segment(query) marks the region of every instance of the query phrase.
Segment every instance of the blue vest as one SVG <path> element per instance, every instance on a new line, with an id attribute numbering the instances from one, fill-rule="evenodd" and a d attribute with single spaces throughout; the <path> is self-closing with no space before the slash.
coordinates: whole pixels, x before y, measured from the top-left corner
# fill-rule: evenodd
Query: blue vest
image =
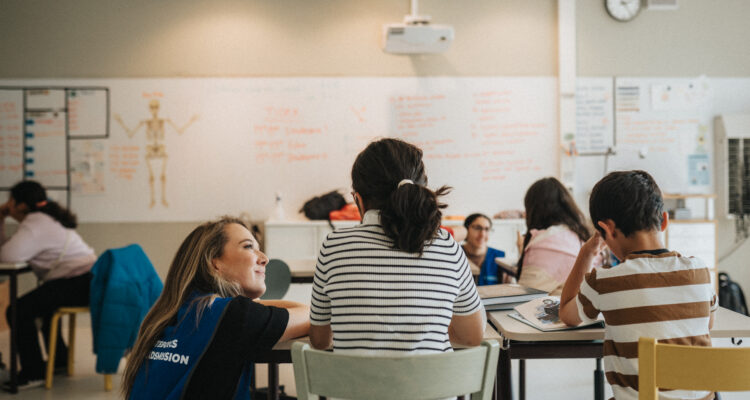
<path id="1" fill-rule="evenodd" d="M 177 317 L 178 324 L 167 327 L 159 341 L 150 352 L 145 363 L 141 367 L 138 372 L 130 395 L 130 399 L 178 399 L 183 397 L 183 392 L 189 380 L 193 374 L 193 370 L 209 345 L 220 322 L 232 298 L 218 298 L 202 312 L 200 323 L 196 321 L 196 307 L 191 305 L 190 299 L 180 308 Z M 234 395 L 234 399 L 250 399 L 249 388 L 252 371 L 252 364 L 249 360 L 244 367 Z"/>
<path id="2" fill-rule="evenodd" d="M 498 266 L 495 262 L 495 258 L 500 257 L 504 257 L 505 255 L 504 251 L 503 251 L 488 247 L 484 260 L 480 268 L 480 272 L 477 285 L 479 286 L 486 285 L 492 285 L 500 283 L 499 280 Z"/>

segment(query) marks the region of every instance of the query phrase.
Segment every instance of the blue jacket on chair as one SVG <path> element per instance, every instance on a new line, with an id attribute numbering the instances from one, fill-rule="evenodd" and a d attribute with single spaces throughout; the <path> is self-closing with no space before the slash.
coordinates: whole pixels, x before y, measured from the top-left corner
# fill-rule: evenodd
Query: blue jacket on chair
<path id="1" fill-rule="evenodd" d="M 120 361 L 126 350 L 132 347 L 137 336 L 141 322 L 162 291 L 163 285 L 150 261 L 140 246 L 135 243 L 126 247 L 108 250 L 101 255 L 92 268 L 90 304 L 94 351 L 97 355 L 96 369 L 98 373 L 109 374 L 116 373 Z"/>

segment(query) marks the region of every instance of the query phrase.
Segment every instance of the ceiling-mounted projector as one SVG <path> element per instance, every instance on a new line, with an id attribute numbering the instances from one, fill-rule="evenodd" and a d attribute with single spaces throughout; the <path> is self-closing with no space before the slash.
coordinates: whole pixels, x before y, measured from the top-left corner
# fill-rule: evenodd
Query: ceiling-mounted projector
<path id="1" fill-rule="evenodd" d="M 447 50 L 454 38 L 454 30 L 452 26 L 442 25 L 416 24 L 402 23 L 404 24 L 388 24 L 384 26 L 384 39 L 383 50 L 388 53 L 403 54 L 441 53 Z"/>

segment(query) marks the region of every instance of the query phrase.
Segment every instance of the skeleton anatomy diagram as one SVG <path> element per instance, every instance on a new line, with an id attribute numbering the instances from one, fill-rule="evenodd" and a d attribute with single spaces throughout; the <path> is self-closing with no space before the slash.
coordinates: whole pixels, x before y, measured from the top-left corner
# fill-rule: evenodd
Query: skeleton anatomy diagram
<path id="1" fill-rule="evenodd" d="M 149 102 L 149 108 L 151 115 L 151 119 L 141 120 L 133 129 L 129 129 L 119 114 L 113 114 L 113 118 L 125 131 L 130 139 L 132 138 L 142 126 L 145 126 L 147 143 L 146 148 L 145 158 L 149 173 L 150 201 L 150 207 L 152 208 L 156 205 L 155 187 L 154 164 L 161 164 L 160 175 L 161 202 L 163 206 L 168 207 L 165 191 L 166 185 L 166 167 L 168 155 L 164 144 L 165 132 L 165 123 L 172 127 L 178 134 L 182 134 L 190 125 L 198 119 L 198 115 L 193 115 L 191 119 L 183 126 L 179 127 L 169 118 L 163 119 L 158 116 L 160 105 L 159 100 L 154 99 Z"/>

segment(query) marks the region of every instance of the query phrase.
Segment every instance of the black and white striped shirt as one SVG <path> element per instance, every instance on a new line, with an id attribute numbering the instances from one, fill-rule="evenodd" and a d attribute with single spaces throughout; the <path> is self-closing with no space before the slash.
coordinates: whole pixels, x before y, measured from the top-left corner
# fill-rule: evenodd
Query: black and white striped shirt
<path id="1" fill-rule="evenodd" d="M 338 352 L 375 353 L 383 355 L 414 354 L 451 351 L 448 328 L 453 315 L 468 315 L 478 311 L 481 304 L 465 254 L 461 248 L 446 231 L 441 229 L 437 238 L 426 245 L 422 255 L 394 249 L 392 240 L 386 236 L 381 225 L 379 211 L 371 210 L 365 213 L 362 224 L 330 233 L 322 245 L 315 272 L 311 303 L 311 324 L 316 325 L 332 325 L 334 350 Z"/>

